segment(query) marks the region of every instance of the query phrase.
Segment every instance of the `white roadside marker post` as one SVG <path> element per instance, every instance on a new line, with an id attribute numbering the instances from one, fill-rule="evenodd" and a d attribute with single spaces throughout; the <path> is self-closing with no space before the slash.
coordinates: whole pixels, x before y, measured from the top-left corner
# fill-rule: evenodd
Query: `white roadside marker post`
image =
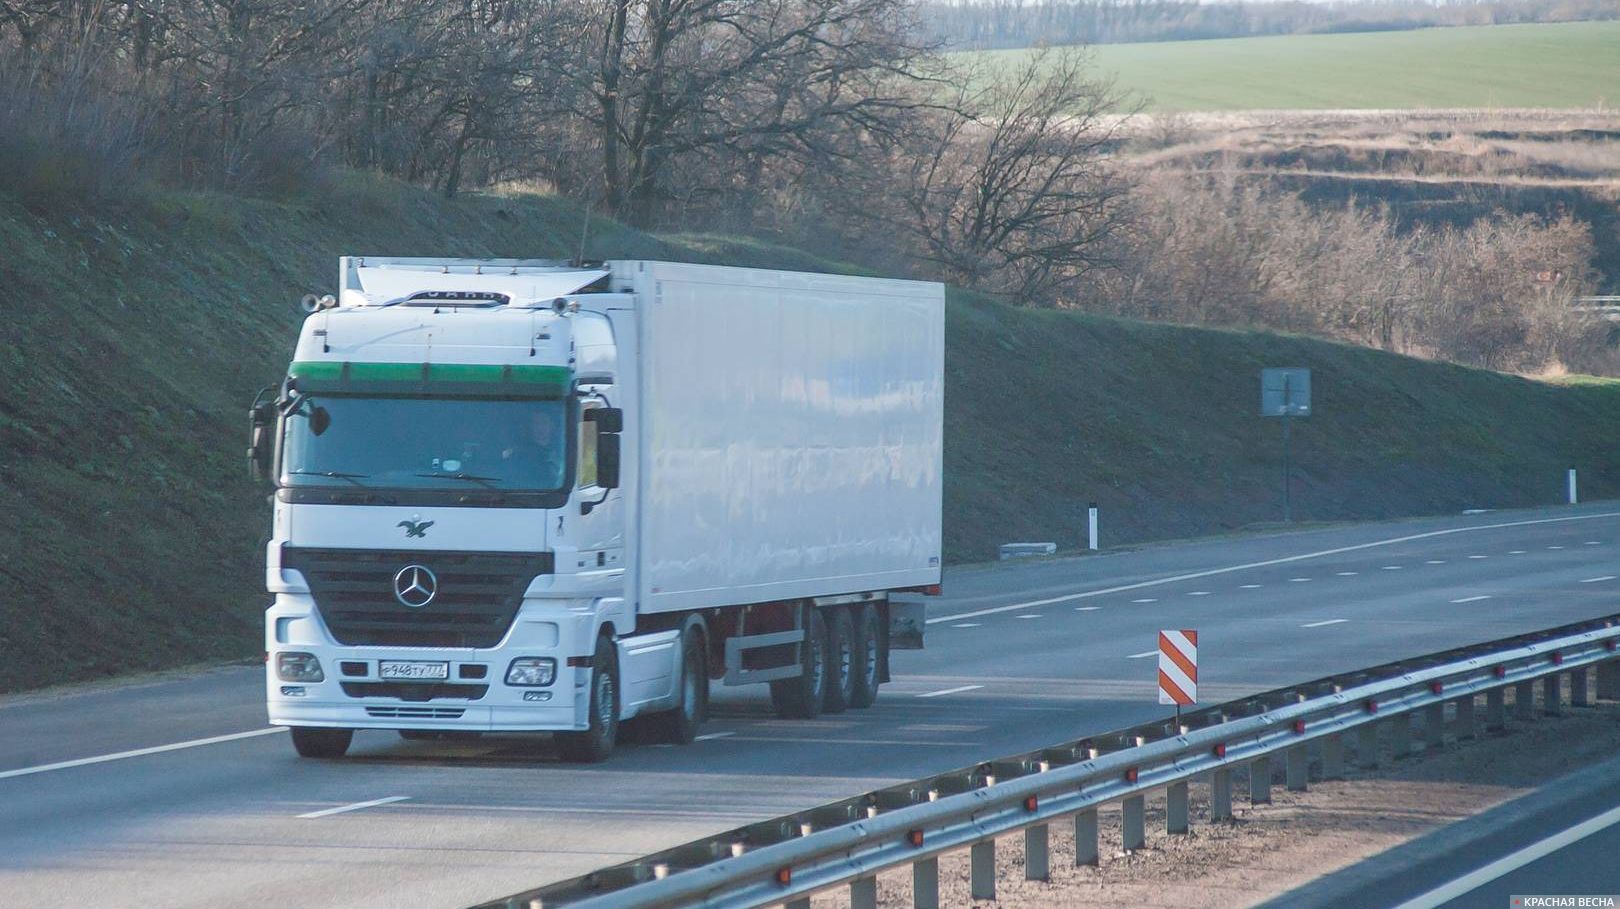
<path id="1" fill-rule="evenodd" d="M 1097 503 L 1093 502 L 1088 505 L 1088 528 L 1087 549 L 1094 552 L 1099 550 L 1099 513 Z"/>
<path id="2" fill-rule="evenodd" d="M 1578 504 L 1577 473 L 1576 468 L 1570 467 L 1567 473 L 1567 482 L 1568 504 L 1573 506 Z"/>

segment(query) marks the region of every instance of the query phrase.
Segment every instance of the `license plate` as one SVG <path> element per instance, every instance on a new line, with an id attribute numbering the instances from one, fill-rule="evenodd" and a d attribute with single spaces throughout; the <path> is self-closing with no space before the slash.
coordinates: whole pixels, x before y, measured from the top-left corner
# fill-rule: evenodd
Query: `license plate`
<path id="1" fill-rule="evenodd" d="M 383 679 L 408 680 L 448 680 L 448 662 L 396 661 L 379 661 L 379 677 Z"/>

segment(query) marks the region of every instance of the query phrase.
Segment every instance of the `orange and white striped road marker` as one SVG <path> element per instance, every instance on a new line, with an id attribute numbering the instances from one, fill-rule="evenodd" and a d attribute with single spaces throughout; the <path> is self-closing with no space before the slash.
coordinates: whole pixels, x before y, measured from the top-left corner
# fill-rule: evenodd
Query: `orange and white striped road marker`
<path id="1" fill-rule="evenodd" d="M 1197 667 L 1197 630 L 1161 630 L 1159 634 L 1158 691 L 1160 704 L 1184 706 L 1196 703 Z"/>

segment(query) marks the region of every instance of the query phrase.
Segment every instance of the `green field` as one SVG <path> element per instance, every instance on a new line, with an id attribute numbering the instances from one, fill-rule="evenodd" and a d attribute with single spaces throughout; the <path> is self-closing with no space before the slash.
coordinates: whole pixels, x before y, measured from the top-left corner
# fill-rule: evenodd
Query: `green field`
<path id="1" fill-rule="evenodd" d="M 1620 21 L 1442 28 L 1386 32 L 1101 45 L 1094 48 L 1099 69 L 1116 74 L 1120 85 L 1146 98 L 1152 111 L 1209 111 L 1265 109 L 1573 108 L 1620 107 Z M 1029 50 L 983 52 L 988 60 L 1011 62 Z"/>

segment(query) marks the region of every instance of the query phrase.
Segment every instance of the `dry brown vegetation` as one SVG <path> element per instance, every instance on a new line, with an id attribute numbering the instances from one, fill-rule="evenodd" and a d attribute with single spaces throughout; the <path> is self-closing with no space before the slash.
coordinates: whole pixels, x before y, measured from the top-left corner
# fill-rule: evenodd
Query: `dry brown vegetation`
<path id="1" fill-rule="evenodd" d="M 143 183 L 292 197 L 322 193 L 324 176 L 345 168 L 379 172 L 449 194 L 519 182 L 550 187 L 642 228 L 760 236 L 869 269 L 940 279 L 1018 304 L 1089 309 L 1153 319 L 1283 329 L 1504 370 L 1620 372 L 1608 325 L 1580 315 L 1570 301 L 1620 279 L 1620 117 L 1610 114 L 1341 114 L 1142 117 L 1078 48 L 1037 51 L 997 69 L 941 55 L 920 30 L 910 0 L 316 0 L 295 6 L 267 0 L 0 0 L 0 186 L 35 211 L 116 204 Z"/>

